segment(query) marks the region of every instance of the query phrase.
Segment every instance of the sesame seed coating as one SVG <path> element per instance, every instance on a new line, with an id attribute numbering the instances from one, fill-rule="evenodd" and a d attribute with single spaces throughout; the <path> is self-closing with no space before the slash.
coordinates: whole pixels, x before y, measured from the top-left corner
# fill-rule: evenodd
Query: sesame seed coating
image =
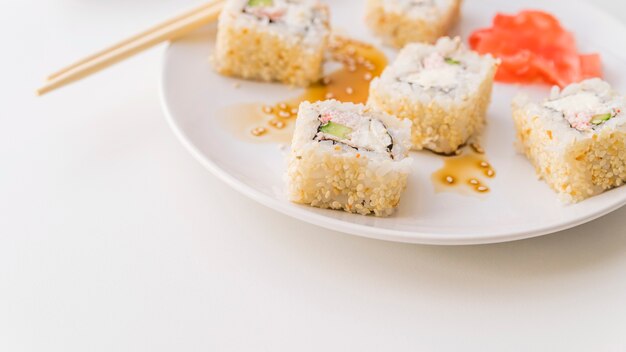
<path id="1" fill-rule="evenodd" d="M 404 11 L 395 11 L 388 6 L 395 1 L 385 0 L 368 0 L 366 7 L 366 24 L 376 35 L 381 37 L 386 44 L 399 48 L 411 42 L 435 42 L 438 38 L 446 35 L 450 29 L 458 20 L 460 12 L 461 0 L 452 0 L 448 8 L 437 11 L 437 15 L 432 15 L 428 9 L 423 13 L 428 16 L 414 16 L 415 13 Z"/>
<path id="2" fill-rule="evenodd" d="M 596 131 L 584 133 L 569 127 L 558 126 L 545 116 L 542 116 L 536 105 L 520 98 L 515 100 L 513 104 L 513 120 L 515 125 L 519 149 L 526 155 L 533 165 L 539 177 L 547 182 L 563 201 L 568 203 L 581 201 L 610 189 L 621 186 L 626 180 L 626 127 L 619 121 L 614 121 L 614 126 L 605 126 Z"/>

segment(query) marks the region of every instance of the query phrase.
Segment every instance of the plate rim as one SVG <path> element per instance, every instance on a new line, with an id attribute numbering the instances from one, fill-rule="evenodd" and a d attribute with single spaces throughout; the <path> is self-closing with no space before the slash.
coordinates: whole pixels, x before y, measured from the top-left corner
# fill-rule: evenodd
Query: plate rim
<path id="1" fill-rule="evenodd" d="M 626 197 L 618 200 L 606 207 L 591 212 L 585 216 L 554 224 L 510 232 L 502 231 L 484 235 L 477 235 L 469 237 L 458 234 L 448 234 L 388 229 L 353 223 L 329 217 L 309 211 L 304 211 L 292 203 L 272 197 L 257 190 L 234 177 L 221 168 L 197 148 L 186 135 L 174 116 L 169 106 L 166 94 L 167 64 L 169 56 L 177 42 L 169 42 L 161 59 L 161 70 L 159 80 L 159 99 L 166 121 L 178 140 L 189 153 L 204 167 L 219 179 L 227 184 L 240 193 L 269 208 L 291 217 L 319 227 L 356 236 L 385 241 L 415 244 L 452 246 L 461 245 L 476 245 L 502 243 L 532 238 L 555 233 L 577 227 L 620 209 L 626 204 Z M 586 1 L 582 1 L 587 5 L 615 23 L 617 19 Z M 622 28 L 626 31 L 626 25 L 618 22 Z"/>

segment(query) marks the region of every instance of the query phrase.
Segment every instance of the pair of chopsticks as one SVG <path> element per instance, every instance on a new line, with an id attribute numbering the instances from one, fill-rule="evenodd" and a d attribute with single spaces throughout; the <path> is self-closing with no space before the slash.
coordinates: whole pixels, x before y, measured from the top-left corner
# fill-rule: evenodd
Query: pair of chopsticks
<path id="1" fill-rule="evenodd" d="M 78 61 L 54 73 L 48 77 L 45 85 L 37 90 L 37 95 L 41 96 L 56 89 L 86 77 L 163 42 L 176 39 L 216 20 L 223 6 L 223 0 L 211 0 L 211 1 L 179 15 L 105 49 Z"/>

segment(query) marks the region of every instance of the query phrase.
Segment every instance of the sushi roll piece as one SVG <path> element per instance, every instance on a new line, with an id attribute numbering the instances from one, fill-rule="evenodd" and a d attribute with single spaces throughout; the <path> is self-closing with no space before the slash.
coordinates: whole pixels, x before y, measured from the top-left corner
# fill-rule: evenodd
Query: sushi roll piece
<path id="1" fill-rule="evenodd" d="M 304 102 L 300 105 L 288 163 L 288 190 L 290 199 L 294 202 L 321 208 L 327 208 L 365 215 L 387 216 L 393 213 L 400 201 L 401 195 L 406 186 L 412 160 L 407 156 L 410 149 L 410 122 L 400 120 L 381 112 L 376 112 L 361 104 L 341 103 L 335 100 L 314 103 Z"/>
<path id="2" fill-rule="evenodd" d="M 626 98 L 613 90 L 609 84 L 599 79 L 592 79 L 567 86 L 561 91 L 558 87 L 554 88 L 549 99 L 539 103 L 531 102 L 527 96 L 520 95 L 513 101 L 513 118 L 517 132 L 518 145 L 534 166 L 539 177 L 545 180 L 560 196 L 566 202 L 577 202 L 623 184 L 626 180 Z"/>
<path id="3" fill-rule="evenodd" d="M 321 78 L 324 54 L 330 32 L 329 21 L 329 12 L 327 6 L 316 0 L 228 0 L 219 18 L 216 48 L 214 63 L 217 71 L 225 75 L 264 81 L 274 81 L 296 86 L 307 86 Z"/>
<path id="4" fill-rule="evenodd" d="M 371 84 L 368 105 L 374 108 L 413 122 L 412 141 L 414 150 L 426 149 L 443 154 L 453 154 L 473 136 L 481 132 L 485 124 L 485 117 L 491 98 L 493 81 L 499 62 L 490 56 L 481 56 L 465 47 L 458 38 L 452 39 L 444 36 L 434 45 L 415 43 L 409 44 L 401 50 L 395 61 L 387 67 L 380 77 L 373 80 Z"/>
<path id="5" fill-rule="evenodd" d="M 434 43 L 441 37 L 446 36 L 459 19 L 462 0 L 368 0 L 366 6 L 366 23 L 375 35 L 380 36 L 386 44 L 402 49 L 406 44 L 413 42 Z"/>

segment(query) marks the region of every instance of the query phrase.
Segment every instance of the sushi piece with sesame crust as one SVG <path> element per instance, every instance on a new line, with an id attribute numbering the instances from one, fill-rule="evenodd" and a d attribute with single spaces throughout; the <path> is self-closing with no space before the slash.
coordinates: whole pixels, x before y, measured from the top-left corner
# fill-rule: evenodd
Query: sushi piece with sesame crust
<path id="1" fill-rule="evenodd" d="M 401 48 L 410 42 L 434 43 L 441 37 L 448 35 L 450 30 L 458 21 L 462 0 L 368 0 L 366 7 L 366 23 L 374 34 L 382 38 L 385 43 L 397 48 Z"/>
<path id="2" fill-rule="evenodd" d="M 410 119 L 413 123 L 412 143 L 415 150 L 425 149 L 444 154 L 453 154 L 473 137 L 481 133 L 486 122 L 486 113 L 491 100 L 493 81 L 499 62 L 489 55 L 482 56 L 466 48 L 459 39 L 443 37 L 434 45 L 415 43 L 409 44 L 402 49 L 394 62 L 384 70 L 381 76 L 373 80 L 370 86 L 368 105 L 374 108 L 403 119 Z"/>
<path id="3" fill-rule="evenodd" d="M 394 212 L 400 201 L 401 195 L 406 187 L 412 161 L 408 156 L 410 148 L 410 122 L 399 120 L 392 116 L 372 110 L 362 105 L 328 100 L 315 103 L 304 102 L 300 106 L 289 158 L 287 175 L 289 196 L 292 201 L 321 208 L 338 210 L 365 215 L 388 216 Z"/>
<path id="4" fill-rule="evenodd" d="M 513 118 L 517 133 L 517 138 L 520 149 L 528 158 L 534 166 L 539 177 L 545 180 L 565 203 L 577 202 L 624 184 L 626 180 L 626 97 L 614 91 L 609 84 L 599 79 L 592 79 L 570 85 L 561 90 L 556 86 L 549 99 L 539 103 L 533 102 L 526 96 L 520 95 L 513 101 Z"/>
<path id="5" fill-rule="evenodd" d="M 217 71 L 225 75 L 263 81 L 274 81 L 296 86 L 307 86 L 321 79 L 324 54 L 330 33 L 328 8 L 317 0 L 228 0 L 219 18 L 218 31 L 214 64 Z"/>

